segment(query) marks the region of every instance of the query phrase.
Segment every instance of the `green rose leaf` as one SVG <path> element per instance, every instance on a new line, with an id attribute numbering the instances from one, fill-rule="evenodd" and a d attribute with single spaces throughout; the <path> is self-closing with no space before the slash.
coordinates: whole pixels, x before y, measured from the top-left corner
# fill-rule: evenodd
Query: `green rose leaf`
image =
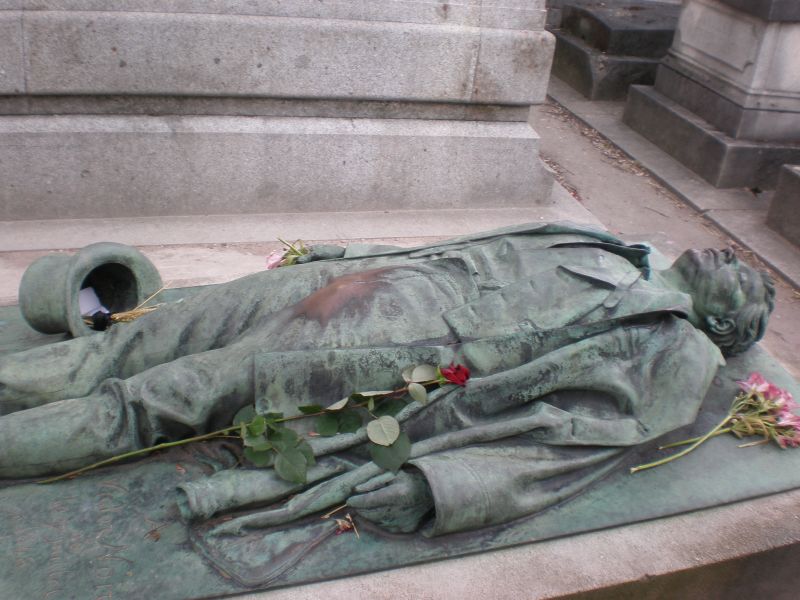
<path id="1" fill-rule="evenodd" d="M 301 484 L 306 482 L 307 465 L 308 465 L 306 457 L 300 449 L 296 448 L 291 448 L 284 451 L 278 451 L 275 461 L 274 467 L 276 472 L 280 477 L 289 482 Z"/>
<path id="2" fill-rule="evenodd" d="M 267 427 L 267 423 L 265 417 L 261 415 L 256 415 L 252 420 L 247 426 L 248 432 L 253 436 L 258 436 L 264 433 Z"/>
<path id="3" fill-rule="evenodd" d="M 301 440 L 296 449 L 302 453 L 305 458 L 307 466 L 312 466 L 316 464 L 316 461 L 313 453 L 313 449 L 307 441 Z"/>
<path id="4" fill-rule="evenodd" d="M 339 430 L 339 422 L 338 415 L 331 413 L 327 413 L 316 417 L 316 431 L 322 436 L 328 437 L 337 434 Z"/>
<path id="5" fill-rule="evenodd" d="M 418 383 L 413 382 L 408 384 L 408 392 L 411 397 L 416 401 L 423 405 L 426 405 L 428 401 L 428 395 L 426 390 L 424 386 Z"/>
<path id="6" fill-rule="evenodd" d="M 248 447 L 244 449 L 244 454 L 245 458 L 257 467 L 266 467 L 270 465 L 273 457 L 272 451 L 255 450 L 257 449 Z"/>
<path id="7" fill-rule="evenodd" d="M 407 404 L 404 400 L 397 398 L 389 398 L 378 404 L 372 412 L 377 417 L 383 416 L 385 415 L 394 416 L 400 412 Z"/>
<path id="8" fill-rule="evenodd" d="M 266 451 L 270 451 L 274 448 L 271 443 L 265 440 L 255 444 L 251 446 L 254 451 L 262 452 Z"/>
<path id="9" fill-rule="evenodd" d="M 247 435 L 243 438 L 243 442 L 245 446 L 254 448 L 257 446 L 269 443 L 265 436 L 261 435 L 257 435 L 255 436 L 251 435 Z"/>
<path id="10" fill-rule="evenodd" d="M 376 444 L 387 447 L 394 443 L 398 438 L 400 434 L 400 426 L 397 420 L 391 416 L 386 415 L 369 422 L 367 426 L 367 434 L 369 439 Z"/>
<path id="11" fill-rule="evenodd" d="M 321 405 L 315 405 L 298 406 L 298 410 L 303 414 L 313 414 L 321 412 L 325 410 Z"/>
<path id="12" fill-rule="evenodd" d="M 343 411 L 338 414 L 338 431 L 341 433 L 353 433 L 359 430 L 362 425 L 362 420 L 358 413 L 354 411 Z"/>
<path id="13" fill-rule="evenodd" d="M 294 448 L 296 447 L 300 439 L 298 434 L 294 431 L 286 427 L 276 427 L 269 432 L 268 437 L 269 441 L 272 443 L 276 450 L 282 451 Z"/>
<path id="14" fill-rule="evenodd" d="M 350 399 L 351 398 L 347 397 L 336 402 L 325 408 L 325 410 L 330 411 L 338 411 L 342 409 L 346 406 Z"/>
<path id="15" fill-rule="evenodd" d="M 247 405 L 238 411 L 235 415 L 233 421 L 233 425 L 239 425 L 245 423 L 249 423 L 255 416 L 255 410 L 253 405 Z"/>
<path id="16" fill-rule="evenodd" d="M 414 368 L 411 374 L 411 382 L 423 382 L 436 380 L 438 376 L 438 372 L 436 367 L 431 365 L 419 365 Z"/>
<path id="17" fill-rule="evenodd" d="M 395 442 L 389 446 L 385 446 L 374 444 L 369 444 L 369 450 L 371 458 L 379 467 L 396 473 L 410 456 L 411 448 L 411 442 L 406 433 L 400 433 Z"/>

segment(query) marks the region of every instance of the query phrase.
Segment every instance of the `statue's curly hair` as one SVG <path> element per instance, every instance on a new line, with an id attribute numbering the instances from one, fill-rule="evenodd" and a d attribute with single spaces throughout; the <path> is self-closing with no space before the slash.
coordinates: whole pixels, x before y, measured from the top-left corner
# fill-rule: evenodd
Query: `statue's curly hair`
<path id="1" fill-rule="evenodd" d="M 759 271 L 765 291 L 763 298 L 751 298 L 739 311 L 726 316 L 734 321 L 736 327 L 729 332 L 722 334 L 712 331 L 708 327 L 704 328 L 707 335 L 720 349 L 725 356 L 731 356 L 739 354 L 745 351 L 764 336 L 769 317 L 775 306 L 775 287 L 774 282 L 767 272 Z M 707 321 L 712 317 L 706 317 Z"/>

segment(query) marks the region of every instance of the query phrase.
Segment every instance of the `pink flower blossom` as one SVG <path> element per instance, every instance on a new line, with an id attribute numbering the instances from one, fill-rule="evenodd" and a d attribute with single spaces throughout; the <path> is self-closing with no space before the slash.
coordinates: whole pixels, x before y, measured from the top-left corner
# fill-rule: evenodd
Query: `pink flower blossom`
<path id="1" fill-rule="evenodd" d="M 797 415 L 788 411 L 781 411 L 777 416 L 777 425 L 784 427 L 789 427 L 794 429 L 800 434 L 800 416 Z"/>
<path id="2" fill-rule="evenodd" d="M 745 393 L 753 395 L 757 394 L 761 394 L 766 401 L 774 403 L 777 408 L 781 409 L 786 408 L 788 411 L 799 407 L 794 401 L 791 394 L 787 391 L 767 381 L 760 373 L 754 372 L 750 376 L 746 381 L 738 381 L 739 386 Z"/>
<path id="3" fill-rule="evenodd" d="M 793 399 L 792 395 L 788 392 L 784 390 L 780 390 L 781 394 L 777 397 L 773 399 L 774 404 L 781 410 L 786 411 L 790 411 L 796 409 L 800 407 Z"/>
<path id="4" fill-rule="evenodd" d="M 767 391 L 771 385 L 760 373 L 754 371 L 747 380 L 737 382 L 740 388 L 747 393 L 763 393 Z"/>
<path id="5" fill-rule="evenodd" d="M 778 435 L 776 440 L 778 444 L 781 448 L 794 447 L 800 446 L 800 436 L 797 436 L 793 431 L 788 435 L 784 434 L 782 435 Z"/>
<path id="6" fill-rule="evenodd" d="M 276 250 L 269 255 L 266 260 L 266 269 L 269 270 L 277 268 L 280 266 L 286 252 L 282 250 Z"/>

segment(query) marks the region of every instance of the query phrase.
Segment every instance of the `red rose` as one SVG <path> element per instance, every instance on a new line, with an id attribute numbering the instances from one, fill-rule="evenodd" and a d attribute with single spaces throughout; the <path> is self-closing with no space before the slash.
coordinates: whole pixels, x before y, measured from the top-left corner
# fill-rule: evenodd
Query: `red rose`
<path id="1" fill-rule="evenodd" d="M 461 386 L 465 386 L 467 381 L 470 377 L 469 369 L 465 365 L 451 363 L 448 367 L 440 368 L 440 372 L 443 378 L 449 382 Z"/>

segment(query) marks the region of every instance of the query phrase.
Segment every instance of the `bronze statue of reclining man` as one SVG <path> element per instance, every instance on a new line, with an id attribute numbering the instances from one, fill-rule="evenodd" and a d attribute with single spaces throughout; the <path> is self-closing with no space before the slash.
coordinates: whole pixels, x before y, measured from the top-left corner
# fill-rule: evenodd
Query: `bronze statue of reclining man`
<path id="1" fill-rule="evenodd" d="M 356 390 L 399 388 L 401 371 L 412 364 L 466 363 L 474 375 L 465 388 L 451 386 L 427 405 L 399 415 L 413 443 L 411 459 L 397 475 L 383 473 L 359 451 L 364 432 L 310 440 L 319 461 L 308 477 L 317 483 L 279 509 L 228 526 L 232 529 L 284 522 L 345 500 L 363 516 L 393 531 L 413 531 L 427 521 L 430 534 L 441 534 L 505 522 L 537 511 L 580 490 L 615 466 L 624 450 L 692 422 L 725 354 L 741 353 L 763 335 L 775 294 L 768 278 L 736 260 L 731 251 L 687 251 L 666 271 L 650 271 L 647 246 L 628 245 L 608 234 L 574 225 L 553 224 L 513 227 L 414 249 L 352 246 L 346 250 L 325 248 L 305 264 L 259 273 L 205 291 L 106 332 L 0 357 L 0 458 L 0 478 L 31 477 L 70 470 L 116 454 L 225 427 L 242 406 L 255 402 L 260 411 L 280 410 L 289 413 L 299 404 L 328 404 Z M 184 487 L 184 513 L 203 517 L 255 501 L 271 502 L 297 490 L 272 479 L 274 490 L 263 490 L 270 471 L 236 470 Z"/>

